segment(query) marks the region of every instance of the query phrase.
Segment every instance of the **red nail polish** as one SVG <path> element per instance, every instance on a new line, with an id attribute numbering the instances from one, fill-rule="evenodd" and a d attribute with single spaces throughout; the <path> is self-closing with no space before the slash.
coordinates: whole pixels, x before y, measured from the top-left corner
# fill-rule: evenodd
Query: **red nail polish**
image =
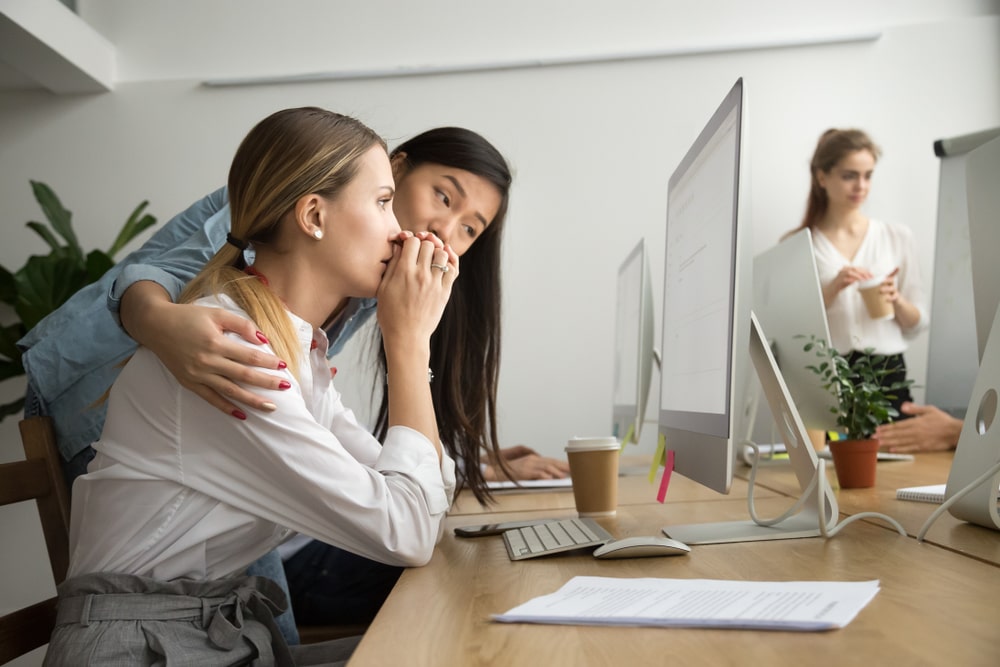
<path id="1" fill-rule="evenodd" d="M 335 367 L 330 367 L 331 375 L 331 377 L 335 377 L 337 375 L 338 371 L 339 370 Z"/>
<path id="2" fill-rule="evenodd" d="M 285 380 L 281 380 L 283 381 L 280 381 L 278 387 L 282 390 L 286 390 L 290 388 L 291 388 L 291 383 Z"/>
<path id="3" fill-rule="evenodd" d="M 278 365 L 278 370 L 282 370 L 286 368 L 287 368 L 287 366 L 286 362 L 279 360 Z"/>
<path id="4" fill-rule="evenodd" d="M 246 414 L 241 411 L 237 409 L 231 412 L 232 416 L 240 420 L 245 420 L 247 419 Z"/>
<path id="5" fill-rule="evenodd" d="M 310 348 L 311 350 L 315 350 L 318 346 L 318 343 L 314 338 L 311 342 L 311 346 Z"/>
<path id="6" fill-rule="evenodd" d="M 263 344 L 268 344 L 269 342 L 267 338 L 262 332 L 258 331 L 257 330 L 256 335 L 256 336 L 260 342 L 265 343 Z"/>

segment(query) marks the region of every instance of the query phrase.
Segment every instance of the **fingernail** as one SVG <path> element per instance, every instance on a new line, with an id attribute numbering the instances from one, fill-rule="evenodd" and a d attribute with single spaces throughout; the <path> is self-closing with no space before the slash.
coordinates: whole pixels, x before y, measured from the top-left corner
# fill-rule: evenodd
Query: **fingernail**
<path id="1" fill-rule="evenodd" d="M 336 376 L 338 372 L 338 369 L 335 367 L 330 367 L 331 377 L 331 378 Z"/>
<path id="2" fill-rule="evenodd" d="M 282 390 L 286 390 L 290 388 L 291 388 L 291 383 L 285 380 L 283 380 L 279 382 L 278 388 Z"/>
<path id="3" fill-rule="evenodd" d="M 236 409 L 231 412 L 232 416 L 240 420 L 245 420 L 247 419 L 246 414 L 241 411 L 237 409 Z"/>
<path id="4" fill-rule="evenodd" d="M 269 402 L 265 402 L 261 404 L 261 408 L 267 411 L 272 412 L 276 410 L 277 408 L 276 404 Z"/>
<path id="5" fill-rule="evenodd" d="M 263 343 L 268 344 L 269 342 L 267 338 L 262 332 L 258 331 L 256 333 L 256 338 Z"/>
<path id="6" fill-rule="evenodd" d="M 279 360 L 278 365 L 278 370 L 282 370 L 286 368 L 287 368 L 287 366 L 286 362 Z"/>

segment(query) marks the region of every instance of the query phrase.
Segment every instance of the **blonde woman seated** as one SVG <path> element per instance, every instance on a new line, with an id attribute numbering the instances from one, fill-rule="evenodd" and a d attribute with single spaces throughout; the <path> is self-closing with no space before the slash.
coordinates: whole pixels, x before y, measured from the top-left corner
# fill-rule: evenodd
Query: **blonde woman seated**
<path id="1" fill-rule="evenodd" d="M 70 578 L 60 586 L 58 619 L 46 660 L 46 665 L 93 664 L 325 664 L 348 659 L 354 639 L 288 649 L 271 618 L 286 605 L 281 592 L 269 579 L 243 576 L 245 567 L 297 532 L 378 561 L 413 567 L 428 562 L 454 492 L 454 462 L 441 450 L 428 380 L 429 343 L 458 273 L 457 255 L 433 236 L 401 232 L 392 211 L 393 180 L 384 142 L 361 122 L 318 108 L 278 111 L 254 127 L 237 150 L 229 176 L 232 226 L 228 241 L 187 288 L 181 300 L 220 308 L 251 320 L 285 368 L 274 371 L 281 389 L 261 391 L 276 409 L 236 421 L 179 384 L 152 352 L 140 347 L 110 390 L 107 418 L 95 459 L 73 489 Z M 326 361 L 327 340 L 322 327 L 353 297 L 375 297 L 387 364 L 388 432 L 381 445 L 342 404 Z"/>

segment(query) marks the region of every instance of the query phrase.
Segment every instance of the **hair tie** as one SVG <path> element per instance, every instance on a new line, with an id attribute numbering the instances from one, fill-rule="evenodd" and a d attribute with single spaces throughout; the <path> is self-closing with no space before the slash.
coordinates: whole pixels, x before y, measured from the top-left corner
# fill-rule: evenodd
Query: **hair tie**
<path id="1" fill-rule="evenodd" d="M 236 247 L 242 251 L 246 250 L 248 246 L 248 242 L 244 240 L 238 238 L 229 233 L 228 232 L 226 238 L 226 242 Z"/>

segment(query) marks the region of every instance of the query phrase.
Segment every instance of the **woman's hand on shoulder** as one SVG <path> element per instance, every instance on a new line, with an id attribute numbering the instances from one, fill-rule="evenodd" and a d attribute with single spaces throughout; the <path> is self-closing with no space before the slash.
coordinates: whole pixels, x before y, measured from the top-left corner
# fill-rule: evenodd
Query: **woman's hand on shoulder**
<path id="1" fill-rule="evenodd" d="M 281 378 L 255 369 L 259 368 L 277 370 L 285 367 L 283 362 L 262 347 L 247 347 L 225 334 L 231 332 L 256 345 L 263 346 L 267 339 L 257 329 L 254 323 L 234 313 L 218 308 L 168 302 L 157 307 L 159 314 L 156 328 L 147 327 L 141 342 L 154 353 L 183 386 L 192 391 L 218 409 L 237 418 L 244 419 L 246 407 L 267 411 L 275 410 L 274 404 L 244 388 L 241 384 L 270 389 L 286 389 Z"/>

